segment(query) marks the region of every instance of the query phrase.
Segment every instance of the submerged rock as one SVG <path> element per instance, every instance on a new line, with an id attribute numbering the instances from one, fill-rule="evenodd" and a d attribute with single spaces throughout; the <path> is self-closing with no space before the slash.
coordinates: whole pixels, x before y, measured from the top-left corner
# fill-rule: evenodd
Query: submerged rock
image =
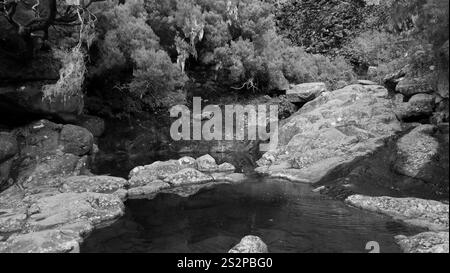
<path id="1" fill-rule="evenodd" d="M 94 142 L 93 136 L 91 132 L 84 128 L 72 125 L 65 125 L 61 131 L 60 141 L 64 147 L 63 151 L 66 153 L 70 153 L 78 156 L 82 156 L 88 154 L 92 149 Z"/>
<path id="2" fill-rule="evenodd" d="M 398 116 L 403 120 L 412 120 L 415 118 L 422 118 L 431 117 L 433 113 L 436 106 L 436 100 L 435 96 L 427 94 L 417 94 L 412 97 L 407 103 L 403 103 L 399 105 Z"/>
<path id="3" fill-rule="evenodd" d="M 388 215 L 392 217 L 403 221 L 411 225 L 426 228 L 433 231 L 441 231 L 449 229 L 449 205 L 436 201 L 413 198 L 374 197 L 363 196 L 359 195 L 354 195 L 347 198 L 346 202 L 351 205 L 363 209 Z"/>
<path id="4" fill-rule="evenodd" d="M 259 237 L 250 235 L 243 238 L 240 242 L 240 243 L 233 247 L 228 253 L 268 253 L 268 249 L 266 244 Z"/>
<path id="5" fill-rule="evenodd" d="M 327 93 L 323 93 L 320 97 L 308 103 L 298 112 L 284 123 L 279 130 L 279 137 L 277 144 L 277 148 L 263 155 L 262 159 L 258 161 L 257 172 L 279 178 L 283 178 L 298 182 L 313 183 L 317 182 L 335 168 L 351 162 L 357 158 L 369 155 L 384 145 L 385 141 L 403 129 L 395 113 L 395 106 L 388 97 L 388 91 L 383 87 L 374 85 L 365 86 L 361 85 L 350 85 L 342 89 Z"/>
<path id="6" fill-rule="evenodd" d="M 401 235 L 395 237 L 396 242 L 397 242 L 405 253 L 449 253 L 449 232 L 426 232 L 413 236 L 409 237 Z"/>

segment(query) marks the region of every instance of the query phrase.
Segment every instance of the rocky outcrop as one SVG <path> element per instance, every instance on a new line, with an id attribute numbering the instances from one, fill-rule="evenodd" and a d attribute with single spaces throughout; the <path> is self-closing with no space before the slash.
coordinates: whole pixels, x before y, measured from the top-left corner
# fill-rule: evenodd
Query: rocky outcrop
<path id="1" fill-rule="evenodd" d="M 400 174 L 419 179 L 432 182 L 433 174 L 429 172 L 433 170 L 428 166 L 433 165 L 439 152 L 439 141 L 432 136 L 437 129 L 434 125 L 420 125 L 409 133 L 401 138 L 397 143 L 397 152 L 393 166 L 394 170 Z"/>
<path id="2" fill-rule="evenodd" d="M 406 77 L 401 79 L 396 87 L 396 92 L 402 94 L 407 97 L 411 97 L 417 94 L 419 94 L 423 93 L 428 94 L 432 93 L 435 89 L 435 87 L 434 86 L 430 84 L 430 80 L 425 78 L 412 78 Z"/>
<path id="3" fill-rule="evenodd" d="M 4 238 L 0 245 L 0 252 L 78 252 L 78 243 L 95 228 L 118 218 L 124 213 L 124 206 L 122 200 L 126 199 L 126 188 L 129 183 L 125 179 L 101 176 L 82 175 L 88 173 L 89 157 L 93 148 L 93 137 L 91 133 L 83 128 L 71 125 L 59 125 L 46 120 L 42 120 L 20 128 L 15 129 L 8 137 L 8 145 L 2 145 L 2 156 L 10 157 L 17 151 L 16 159 L 18 168 L 15 178 L 15 185 L 0 193 L 0 235 Z M 11 140 L 17 139 L 17 145 Z"/>
<path id="4" fill-rule="evenodd" d="M 409 237 L 401 235 L 395 237 L 396 241 L 405 253 L 449 253 L 449 232 L 426 232 L 413 236 Z"/>
<path id="5" fill-rule="evenodd" d="M 313 183 L 317 182 L 332 170 L 356 159 L 370 154 L 382 146 L 386 140 L 394 136 L 403 129 L 395 114 L 395 105 L 388 97 L 388 92 L 384 87 L 373 85 L 351 85 L 339 90 L 324 93 L 316 99 L 308 103 L 296 114 L 284 122 L 279 131 L 279 139 L 277 148 L 263 155 L 262 159 L 258 161 L 259 167 L 255 170 L 259 173 L 298 182 Z"/>
<path id="6" fill-rule="evenodd" d="M 448 234 L 449 226 L 449 205 L 436 201 L 413 198 L 372 197 L 357 195 L 348 197 L 346 202 L 353 206 L 363 209 L 388 215 L 395 219 L 403 221 L 408 224 L 430 230 L 430 232 L 421 233 L 417 235 L 409 237 L 402 235 L 396 236 L 395 239 L 405 253 L 449 253 L 449 247 Z"/>
<path id="7" fill-rule="evenodd" d="M 243 238 L 240 242 L 240 243 L 233 247 L 229 252 L 230 253 L 268 253 L 268 249 L 266 244 L 262 241 L 262 239 L 256 236 L 251 236 L 251 235 Z"/>
<path id="8" fill-rule="evenodd" d="M 358 195 L 347 197 L 346 202 L 353 206 L 364 209 L 385 214 L 415 226 L 426 228 L 433 231 L 449 230 L 449 205 L 436 201 L 413 198 L 372 197 Z"/>
<path id="9" fill-rule="evenodd" d="M 132 198 L 142 196 L 146 196 L 153 197 L 160 192 L 177 194 L 184 197 L 192 195 L 196 193 L 203 188 L 211 187 L 218 184 L 227 183 L 240 183 L 246 179 L 244 174 L 235 173 L 235 167 L 229 163 L 225 163 L 218 165 L 213 157 L 209 155 L 205 155 L 196 159 L 189 157 L 184 157 L 177 160 L 171 160 L 164 162 L 156 162 L 150 165 L 137 167 L 130 172 L 128 184 L 128 197 Z"/>

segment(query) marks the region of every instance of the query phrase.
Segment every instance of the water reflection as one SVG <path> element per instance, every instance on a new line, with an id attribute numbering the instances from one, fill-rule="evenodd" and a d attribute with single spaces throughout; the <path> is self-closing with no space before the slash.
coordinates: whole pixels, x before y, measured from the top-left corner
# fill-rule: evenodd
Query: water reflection
<path id="1" fill-rule="evenodd" d="M 212 189 L 206 190 L 189 198 L 183 198 L 173 195 L 162 194 L 153 200 L 127 200 L 127 212 L 125 217 L 112 226 L 94 232 L 82 245 L 82 252 L 226 252 L 244 236 L 250 234 L 259 236 L 267 243 L 270 252 L 365 252 L 365 244 L 370 241 L 380 242 L 382 252 L 399 252 L 400 250 L 394 241 L 394 236 L 400 234 L 411 235 L 421 231 L 403 225 L 383 216 L 351 208 L 340 202 L 312 193 L 311 186 L 270 179 L 262 179 L 256 177 L 241 185 L 220 185 Z"/>

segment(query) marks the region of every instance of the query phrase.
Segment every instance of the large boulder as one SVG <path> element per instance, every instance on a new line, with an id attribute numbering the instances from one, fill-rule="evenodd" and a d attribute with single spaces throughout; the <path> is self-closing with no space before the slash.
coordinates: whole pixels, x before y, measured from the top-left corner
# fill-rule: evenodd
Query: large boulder
<path id="1" fill-rule="evenodd" d="M 281 124 L 278 135 L 278 139 L 272 138 L 272 144 L 277 147 L 263 155 L 262 159 L 258 161 L 259 167 L 255 170 L 259 173 L 299 182 L 314 183 L 320 180 L 332 170 L 339 166 L 351 162 L 357 158 L 369 155 L 384 145 L 386 140 L 396 135 L 402 128 L 400 123 L 395 114 L 395 106 L 388 97 L 388 92 L 384 87 L 372 85 L 368 86 L 358 85 L 350 85 L 342 89 L 331 92 L 324 93 L 316 99 L 306 104 L 301 110 Z"/>
<path id="2" fill-rule="evenodd" d="M 17 142 L 15 138 L 12 134 L 5 132 L 0 132 L 0 163 L 1 163 L 13 157 L 18 151 L 18 146 Z"/>
<path id="3" fill-rule="evenodd" d="M 397 86 L 396 87 L 396 92 L 404 95 L 407 97 L 411 97 L 417 94 L 426 93 L 430 94 L 434 92 L 436 88 L 431 83 L 432 81 L 426 78 L 413 78 L 405 77 L 399 81 Z"/>
<path id="4" fill-rule="evenodd" d="M 396 236 L 395 239 L 405 253 L 449 253 L 449 231 L 445 232 L 427 232 L 421 233 L 417 235 L 409 237 L 402 235 Z"/>
<path id="5" fill-rule="evenodd" d="M 130 173 L 129 178 L 129 183 L 131 188 L 145 186 L 152 182 L 156 180 L 163 180 L 187 167 L 181 164 L 179 160 L 169 160 L 171 161 L 161 162 L 159 161 L 146 166 L 142 166 L 134 168 Z"/>
<path id="6" fill-rule="evenodd" d="M 52 188 L 60 184 L 59 179 L 65 177 L 76 176 L 86 171 L 89 164 L 89 156 L 79 156 L 92 148 L 92 136 L 87 130 L 80 127 L 65 126 L 53 123 L 46 120 L 41 120 L 20 128 L 15 129 L 13 133 L 18 140 L 20 149 L 18 156 L 18 170 L 16 178 L 16 183 L 26 189 L 34 189 L 38 190 L 48 186 Z M 62 136 L 62 132 L 65 127 L 65 137 Z M 67 128 L 73 128 L 73 130 L 67 130 Z M 71 131 L 75 135 L 69 135 Z M 76 132 L 81 132 L 81 136 Z M 83 141 L 78 144 L 78 140 Z"/>
<path id="7" fill-rule="evenodd" d="M 426 228 L 433 231 L 448 231 L 449 227 L 449 205 L 437 201 L 414 198 L 373 197 L 358 195 L 354 195 L 347 198 L 346 202 L 351 205 L 359 208 L 388 215 L 392 217 L 403 221 L 411 225 Z"/>
<path id="8" fill-rule="evenodd" d="M 75 176 L 66 178 L 62 181 L 62 185 L 60 190 L 63 192 L 72 192 L 81 193 L 85 192 L 102 193 L 114 193 L 120 190 L 124 190 L 128 185 L 128 181 L 122 178 L 106 176 Z"/>
<path id="9" fill-rule="evenodd" d="M 433 165 L 439 152 L 439 143 L 437 139 L 432 136 L 436 130 L 436 127 L 431 125 L 420 125 L 409 133 L 401 138 L 397 143 L 397 150 L 395 160 L 393 163 L 393 167 L 396 172 L 403 175 L 428 181 L 431 181 L 433 174 L 428 171 L 430 165 Z"/>
<path id="10" fill-rule="evenodd" d="M 434 111 L 436 104 L 436 99 L 434 95 L 426 94 L 416 94 L 406 103 L 405 108 L 402 114 L 401 119 L 409 119 L 417 117 L 431 117 Z"/>
<path id="11" fill-rule="evenodd" d="M 315 82 L 311 83 L 307 83 L 299 84 L 294 86 L 290 89 L 286 91 L 286 98 L 292 103 L 305 103 L 310 101 L 318 97 L 322 93 L 327 91 L 327 87 L 325 83 L 321 82 Z"/>
<path id="12" fill-rule="evenodd" d="M 63 151 L 66 153 L 75 154 L 73 155 L 81 156 L 85 155 L 91 152 L 94 143 L 94 139 L 92 133 L 86 129 L 78 126 L 70 125 L 66 125 L 61 129 L 60 142 L 64 146 Z"/>
<path id="13" fill-rule="evenodd" d="M 264 253 L 268 253 L 268 249 L 266 244 L 262 241 L 262 239 L 256 236 L 251 236 L 251 235 L 243 238 L 240 242 L 240 243 L 235 246 L 230 250 L 229 249 L 229 253 L 251 253 L 255 254 Z"/>

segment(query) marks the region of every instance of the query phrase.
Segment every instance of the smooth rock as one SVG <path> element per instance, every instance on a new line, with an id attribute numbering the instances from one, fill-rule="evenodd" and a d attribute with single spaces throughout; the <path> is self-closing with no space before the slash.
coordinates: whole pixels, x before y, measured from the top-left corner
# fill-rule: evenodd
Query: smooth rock
<path id="1" fill-rule="evenodd" d="M 5 132 L 0 132 L 0 163 L 2 163 L 16 155 L 18 152 L 18 146 L 17 142 L 15 138 L 12 134 Z"/>
<path id="2" fill-rule="evenodd" d="M 124 205 L 120 198 L 114 195 L 93 193 L 63 193 L 43 198 L 30 196 L 27 201 L 31 204 L 29 211 L 30 216 L 27 221 L 27 225 L 34 230 L 42 230 L 77 222 L 83 221 L 87 221 L 94 226 L 117 219 L 124 214 Z"/>
<path id="3" fill-rule="evenodd" d="M 82 115 L 77 122 L 77 125 L 86 129 L 91 132 L 94 137 L 98 137 L 102 136 L 105 130 L 105 121 L 99 117 L 87 115 Z"/>
<path id="4" fill-rule="evenodd" d="M 240 242 L 240 243 L 233 247 L 228 253 L 268 253 L 268 249 L 266 244 L 259 237 L 250 235 L 243 238 Z"/>

